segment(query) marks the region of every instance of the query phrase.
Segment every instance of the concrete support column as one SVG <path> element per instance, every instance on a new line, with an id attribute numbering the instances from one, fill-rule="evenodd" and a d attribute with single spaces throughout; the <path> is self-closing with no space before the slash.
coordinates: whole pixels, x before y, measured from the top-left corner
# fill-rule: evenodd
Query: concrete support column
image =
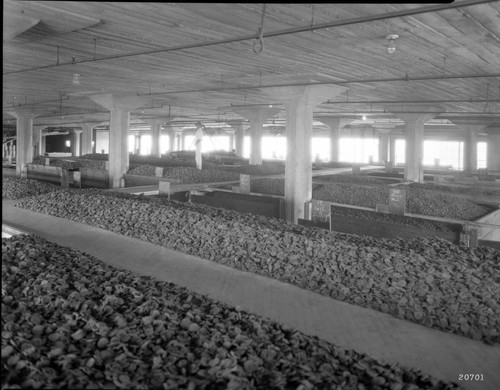
<path id="1" fill-rule="evenodd" d="M 490 171 L 500 171 L 500 132 L 496 132 L 490 131 L 488 135 L 487 142 L 487 169 Z"/>
<path id="2" fill-rule="evenodd" d="M 232 152 L 235 148 L 234 144 L 235 138 L 235 134 L 233 133 L 229 133 L 229 152 Z"/>
<path id="3" fill-rule="evenodd" d="M 414 105 L 404 109 L 404 113 L 401 112 L 401 106 L 388 109 L 405 122 L 405 137 L 406 147 L 405 154 L 406 162 L 404 176 L 405 181 L 419 182 L 423 182 L 424 175 L 422 162 L 423 158 L 424 124 L 425 122 L 440 114 L 443 110 L 440 106 L 422 105 Z"/>
<path id="4" fill-rule="evenodd" d="M 265 120 L 272 117 L 277 114 L 280 110 L 278 109 L 260 106 L 253 106 L 251 107 L 239 108 L 235 110 L 233 109 L 234 112 L 250 121 L 250 126 L 251 148 L 249 163 L 251 165 L 262 165 L 262 140 L 263 124 Z"/>
<path id="5" fill-rule="evenodd" d="M 483 120 L 471 119 L 469 118 L 465 119 L 456 118 L 451 121 L 463 130 L 464 145 L 463 152 L 463 168 L 465 172 L 474 173 L 477 171 L 477 150 L 478 134 L 492 123 L 488 121 L 486 124 Z"/>
<path id="6" fill-rule="evenodd" d="M 181 137 L 181 132 L 177 132 L 176 135 L 176 150 L 178 151 L 182 150 L 181 147 L 182 140 Z"/>
<path id="7" fill-rule="evenodd" d="M 156 157 L 161 157 L 160 147 L 161 127 L 164 121 L 165 120 L 159 119 L 152 119 L 150 120 L 146 120 L 146 124 L 147 122 L 151 127 L 151 135 L 152 139 L 151 144 L 151 156 Z"/>
<path id="8" fill-rule="evenodd" d="M 436 115 L 429 114 L 400 114 L 400 117 L 404 120 L 406 125 L 405 129 L 406 151 L 405 149 L 406 163 L 404 177 L 405 181 L 420 182 L 424 181 L 423 176 L 424 176 L 422 160 L 423 160 L 424 123 Z"/>
<path id="9" fill-rule="evenodd" d="M 389 153 L 389 162 L 395 165 L 396 161 L 396 138 L 394 137 L 389 137 L 389 146 L 390 144 Z"/>
<path id="10" fill-rule="evenodd" d="M 477 151 L 478 133 L 480 129 L 484 128 L 484 126 L 471 126 L 464 130 L 464 163 L 463 165 L 464 171 L 471 172 L 477 171 Z"/>
<path id="11" fill-rule="evenodd" d="M 394 129 L 395 125 L 391 124 L 379 124 L 375 123 L 373 126 L 377 129 L 380 134 L 379 141 L 379 162 L 384 163 L 389 162 L 387 161 L 392 161 L 389 156 L 390 140 L 389 136 L 393 129 Z"/>
<path id="12" fill-rule="evenodd" d="M 198 121 L 197 126 L 197 128 L 195 136 L 195 160 L 197 169 L 202 169 L 202 151 L 203 131 L 204 127 L 202 123 Z"/>
<path id="13" fill-rule="evenodd" d="M 169 141 L 168 152 L 170 153 L 174 151 L 175 143 L 175 130 L 173 126 L 168 124 L 167 123 L 166 130 L 167 132 L 169 137 Z"/>
<path id="14" fill-rule="evenodd" d="M 81 134 L 84 132 L 81 130 L 73 130 L 73 142 L 71 146 L 71 151 L 73 156 L 80 156 L 80 150 L 81 144 L 80 139 L 81 141 Z"/>
<path id="15" fill-rule="evenodd" d="M 235 130 L 234 137 L 235 135 L 235 147 L 234 145 L 235 152 L 238 157 L 243 157 L 244 136 L 244 129 L 243 124 L 232 124 L 232 126 Z"/>
<path id="16" fill-rule="evenodd" d="M 44 156 L 46 151 L 46 144 L 47 136 L 43 136 L 43 134 L 41 140 L 40 155 L 43 156 Z"/>
<path id="17" fill-rule="evenodd" d="M 33 119 L 41 113 L 37 112 L 38 113 L 30 112 L 25 112 L 18 110 L 20 111 L 10 111 L 9 114 L 15 117 L 17 121 L 16 126 L 16 173 L 18 177 L 27 177 L 27 164 L 33 161 L 34 148 L 33 147 Z"/>
<path id="18" fill-rule="evenodd" d="M 43 156 L 44 153 L 43 130 L 49 126 L 35 126 L 33 129 L 33 138 L 34 156 Z"/>
<path id="19" fill-rule="evenodd" d="M 354 120 L 350 119 L 337 117 L 327 117 L 322 116 L 315 118 L 320 121 L 326 125 L 330 127 L 330 162 L 339 162 L 339 142 L 341 129 Z"/>
<path id="20" fill-rule="evenodd" d="M 310 85 L 306 86 L 284 87 L 271 88 L 265 92 L 276 101 L 283 102 L 286 107 L 286 123 L 287 153 L 285 165 L 285 197 L 286 219 L 291 222 L 297 223 L 299 218 L 305 218 L 304 211 L 304 203 L 312 200 L 312 156 L 311 145 L 313 122 L 313 108 L 319 104 L 344 92 L 348 88 L 336 86 L 318 85 Z"/>
<path id="21" fill-rule="evenodd" d="M 82 130 L 81 139 L 81 155 L 91 154 L 92 152 L 93 129 L 94 125 L 90 124 L 82 124 L 81 126 Z"/>
<path id="22" fill-rule="evenodd" d="M 134 149 L 133 153 L 138 155 L 140 154 L 141 142 L 141 138 L 140 134 L 134 134 Z"/>
<path id="23" fill-rule="evenodd" d="M 129 127 L 130 111 L 144 105 L 144 100 L 138 97 L 126 96 L 119 96 L 111 94 L 104 94 L 89 96 L 92 100 L 104 107 L 110 111 L 109 157 L 109 167 L 108 171 L 110 188 L 119 188 L 124 186 L 123 176 L 127 171 L 129 167 L 128 139 Z"/>

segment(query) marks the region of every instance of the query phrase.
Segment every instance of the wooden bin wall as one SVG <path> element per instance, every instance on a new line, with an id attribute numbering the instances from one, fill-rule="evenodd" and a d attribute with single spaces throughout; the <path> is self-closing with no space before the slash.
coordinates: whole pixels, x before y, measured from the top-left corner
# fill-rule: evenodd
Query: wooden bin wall
<path id="1" fill-rule="evenodd" d="M 213 207 L 217 207 L 232 210 L 270 217 L 283 218 L 283 210 L 284 204 L 283 199 L 254 195 L 212 191 L 214 192 L 208 192 L 204 195 L 199 195 L 191 194 L 190 198 L 191 202 L 205 204 Z"/>
<path id="2" fill-rule="evenodd" d="M 412 238 L 416 238 L 426 236 L 438 237 L 449 241 L 455 244 L 460 244 L 460 231 L 456 231 L 446 232 L 412 226 L 392 223 L 383 221 L 370 221 L 365 219 L 338 215 L 331 213 L 331 230 L 345 233 L 385 238 L 405 237 Z"/>
<path id="3" fill-rule="evenodd" d="M 103 169 L 87 168 L 80 168 L 81 178 L 81 184 L 82 188 L 103 188 L 105 189 L 109 188 L 109 180 L 108 171 Z"/>
<path id="4" fill-rule="evenodd" d="M 34 179 L 52 183 L 54 184 L 61 185 L 62 171 L 62 167 L 48 166 L 40 165 L 28 163 L 27 166 L 27 178 Z"/>

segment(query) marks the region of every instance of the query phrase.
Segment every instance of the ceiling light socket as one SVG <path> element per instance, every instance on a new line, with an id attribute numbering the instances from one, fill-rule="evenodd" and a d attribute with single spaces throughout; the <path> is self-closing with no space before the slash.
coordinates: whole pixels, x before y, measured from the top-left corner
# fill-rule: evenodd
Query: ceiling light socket
<path id="1" fill-rule="evenodd" d="M 78 86 L 80 85 L 80 75 L 78 74 L 73 74 L 73 79 L 72 81 L 73 85 Z"/>
<path id="2" fill-rule="evenodd" d="M 389 54 L 393 54 L 396 50 L 395 40 L 399 38 L 399 35 L 395 34 L 390 34 L 386 36 L 386 39 L 389 40 L 389 43 L 387 47 L 387 51 Z"/>

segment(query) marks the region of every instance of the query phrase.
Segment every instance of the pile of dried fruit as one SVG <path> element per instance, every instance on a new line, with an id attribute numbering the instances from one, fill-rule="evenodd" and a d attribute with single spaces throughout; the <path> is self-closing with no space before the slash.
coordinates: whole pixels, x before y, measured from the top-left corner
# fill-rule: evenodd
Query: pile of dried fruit
<path id="1" fill-rule="evenodd" d="M 407 211 L 411 213 L 464 220 L 475 220 L 487 214 L 493 210 L 489 207 L 478 205 L 466 199 L 456 196 L 434 191 L 410 187 L 407 198 Z"/>
<path id="2" fill-rule="evenodd" d="M 195 167 L 179 166 L 180 167 L 166 168 L 165 167 L 163 177 L 166 178 L 182 180 L 182 183 L 198 183 L 219 182 L 240 180 L 240 177 L 238 173 L 220 169 L 217 169 L 212 166 L 204 167 L 206 168 L 200 170 Z M 141 165 L 128 171 L 129 174 L 149 176 L 155 176 L 156 167 L 148 165 Z"/>
<path id="3" fill-rule="evenodd" d="M 314 199 L 366 207 L 375 208 L 377 203 L 386 204 L 388 203 L 389 190 L 387 186 L 379 186 L 361 185 L 345 183 L 328 183 L 313 191 L 313 199 Z"/>
<path id="4" fill-rule="evenodd" d="M 433 190 L 447 192 L 467 194 L 478 195 L 487 195 L 500 196 L 500 188 L 495 188 L 480 186 L 480 182 L 479 185 L 469 186 L 456 186 L 442 185 L 434 183 L 409 183 L 410 188 L 416 188 L 426 190 Z"/>
<path id="5" fill-rule="evenodd" d="M 251 180 L 251 192 L 276 195 L 284 196 L 284 179 L 273 179 L 264 178 L 258 179 Z"/>
<path id="6" fill-rule="evenodd" d="M 155 176 L 156 168 L 155 166 L 147 165 L 131 165 L 129 170 L 127 173 L 131 175 L 150 176 Z"/>
<path id="7" fill-rule="evenodd" d="M 19 207 L 70 219 L 144 240 L 152 243 L 192 254 L 239 269 L 271 277 L 337 299 L 378 310 L 428 326 L 460 334 L 487 342 L 500 342 L 500 251 L 487 247 L 480 247 L 474 250 L 458 246 L 436 238 L 408 239 L 376 239 L 303 227 L 272 218 L 189 204 L 96 190 L 64 190 L 27 199 L 19 203 Z"/>
<path id="8" fill-rule="evenodd" d="M 277 165 L 266 164 L 260 165 L 249 165 L 247 164 L 233 169 L 233 171 L 241 174 L 245 174 L 259 176 L 269 175 L 284 174 L 285 168 L 281 166 Z"/>
<path id="9" fill-rule="evenodd" d="M 80 159 L 76 162 L 78 162 L 80 168 L 87 168 L 105 170 L 106 168 L 106 161 L 92 160 L 91 159 L 87 160 L 83 159 Z"/>
<path id="10" fill-rule="evenodd" d="M 12 177 L 3 177 L 2 182 L 2 199 L 18 199 L 30 196 L 40 195 L 48 192 L 60 190 L 61 187 L 52 184 L 37 180 L 31 179 Z"/>
<path id="11" fill-rule="evenodd" d="M 393 223 L 394 224 L 414 226 L 427 229 L 445 232 L 459 232 L 462 230 L 459 224 L 451 224 L 438 221 L 428 220 L 399 215 L 381 213 L 373 211 L 350 208 L 335 206 L 331 206 L 332 213 L 336 215 L 347 216 L 355 218 L 360 218 L 367 221 L 376 221 Z"/>
<path id="12" fill-rule="evenodd" d="M 385 184 L 382 180 L 364 175 L 340 174 L 333 174 L 331 175 L 327 175 L 315 177 L 313 179 L 314 181 L 321 182 L 343 183 L 358 184 Z"/>
<path id="13" fill-rule="evenodd" d="M 92 168 L 93 169 L 106 169 L 106 164 L 105 160 L 89 159 L 81 159 L 83 158 L 73 160 L 50 158 L 49 166 L 53 166 L 60 167 L 64 169 Z M 35 157 L 33 160 L 33 164 L 41 165 L 45 165 L 45 157 Z"/>
<path id="14" fill-rule="evenodd" d="M 84 253 L 65 248 L 35 236 L 23 235 L 2 240 L 2 388 L 105 388 L 164 389 L 300 389 L 329 388 L 334 384 L 340 388 L 420 388 L 444 390 L 458 388 L 456 384 L 443 382 L 413 369 L 381 363 L 366 355 L 342 348 L 261 317 L 234 308 L 175 285 L 113 268 Z"/>
<path id="15" fill-rule="evenodd" d="M 50 158 L 50 162 L 49 165 L 51 166 L 60 167 L 63 169 L 78 169 L 80 166 L 79 162 L 71 160 L 58 158 Z M 40 165 L 45 165 L 45 158 L 43 157 L 35 157 L 33 160 L 33 164 Z"/>
<path id="16" fill-rule="evenodd" d="M 426 190 L 418 188 L 402 186 L 408 189 L 406 208 L 407 213 L 463 220 L 475 220 L 493 211 L 489 207 L 478 205 L 464 198 L 431 190 Z M 326 183 L 313 190 L 312 197 L 314 199 L 359 206 L 373 208 L 378 204 L 388 204 L 389 187 L 382 185 L 362 185 L 346 183 Z M 258 179 L 251 182 L 251 192 L 280 195 L 284 196 L 284 179 Z"/>
<path id="17" fill-rule="evenodd" d="M 83 159 L 86 159 L 91 160 L 89 159 L 103 161 L 108 161 L 109 154 L 92 153 L 90 154 L 86 154 L 80 157 Z"/>

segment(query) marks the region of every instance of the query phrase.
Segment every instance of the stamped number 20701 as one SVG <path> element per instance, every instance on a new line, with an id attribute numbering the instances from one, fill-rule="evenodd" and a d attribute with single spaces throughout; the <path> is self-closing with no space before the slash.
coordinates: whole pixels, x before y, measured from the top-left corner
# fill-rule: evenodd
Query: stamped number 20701
<path id="1" fill-rule="evenodd" d="M 484 381 L 484 377 L 483 374 L 459 374 L 458 380 L 461 381 L 465 380 L 466 381 Z"/>

